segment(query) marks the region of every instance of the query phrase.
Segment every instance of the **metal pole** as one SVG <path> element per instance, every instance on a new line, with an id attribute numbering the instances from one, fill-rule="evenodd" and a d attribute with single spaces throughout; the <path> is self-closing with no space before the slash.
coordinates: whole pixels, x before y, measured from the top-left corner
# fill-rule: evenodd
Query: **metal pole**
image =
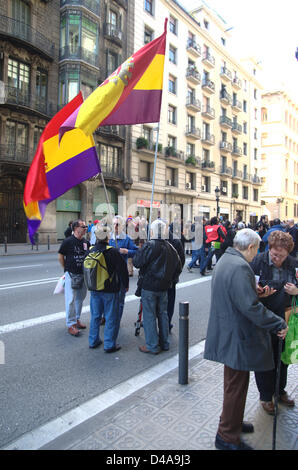
<path id="1" fill-rule="evenodd" d="M 5 236 L 4 239 L 4 243 L 5 253 L 7 253 L 7 236 Z"/>
<path id="2" fill-rule="evenodd" d="M 47 238 L 48 246 L 48 250 L 50 250 L 50 237 L 48 234 Z"/>
<path id="3" fill-rule="evenodd" d="M 108 211 L 110 218 L 111 222 L 113 222 L 112 216 L 110 208 L 110 204 L 108 195 L 104 179 L 103 174 L 104 173 L 100 172 L 101 180 L 103 185 L 106 201 L 108 207 Z M 116 232 L 115 235 L 115 245 L 117 249 L 118 247 L 117 239 L 116 236 Z"/>
<path id="4" fill-rule="evenodd" d="M 150 205 L 149 221 L 148 232 L 148 240 L 150 240 L 150 231 L 152 216 L 152 211 L 154 196 L 155 177 L 156 175 L 157 156 L 158 142 L 159 138 L 160 122 L 158 122 L 157 131 L 156 141 L 155 146 L 155 152 L 154 165 L 153 172 L 152 185 L 152 189 Z"/>
<path id="5" fill-rule="evenodd" d="M 179 305 L 179 384 L 188 384 L 188 365 L 189 333 L 189 302 L 180 302 Z"/>

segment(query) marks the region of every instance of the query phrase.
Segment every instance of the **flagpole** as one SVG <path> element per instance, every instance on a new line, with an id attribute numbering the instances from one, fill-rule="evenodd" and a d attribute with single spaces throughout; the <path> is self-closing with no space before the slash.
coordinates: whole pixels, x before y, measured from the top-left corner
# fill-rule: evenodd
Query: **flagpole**
<path id="1" fill-rule="evenodd" d="M 101 180 L 101 181 L 103 185 L 106 201 L 108 207 L 108 211 L 110 218 L 111 221 L 113 221 L 111 212 L 109 199 L 105 183 L 102 171 L 100 172 Z M 115 243 L 117 249 L 118 247 L 118 245 L 116 237 L 116 232 L 115 235 Z"/>
<path id="2" fill-rule="evenodd" d="M 149 221 L 148 232 L 148 240 L 150 240 L 150 230 L 152 218 L 152 212 L 154 195 L 155 179 L 156 174 L 157 156 L 158 142 L 159 138 L 160 122 L 158 122 L 157 131 L 157 135 L 155 145 L 155 152 L 154 165 L 153 172 L 152 185 L 152 189 L 150 205 Z"/>

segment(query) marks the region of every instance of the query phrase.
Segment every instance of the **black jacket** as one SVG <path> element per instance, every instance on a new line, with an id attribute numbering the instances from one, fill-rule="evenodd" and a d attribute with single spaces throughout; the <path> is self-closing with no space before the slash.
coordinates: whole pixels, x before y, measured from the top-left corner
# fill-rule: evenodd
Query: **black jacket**
<path id="1" fill-rule="evenodd" d="M 150 291 L 164 291 L 170 288 L 179 276 L 182 270 L 180 259 L 176 250 L 168 241 L 161 239 L 154 239 L 145 243 L 142 248 L 137 251 L 133 259 L 133 264 L 135 267 L 140 269 L 140 282 L 138 286 Z"/>
<path id="2" fill-rule="evenodd" d="M 284 291 L 284 286 L 287 281 L 296 285 L 297 285 L 295 268 L 298 268 L 298 261 L 291 256 L 288 256 L 282 266 L 285 271 L 284 279 L 278 281 L 278 285 L 273 284 L 272 287 L 276 288 L 277 292 L 270 296 L 265 298 L 260 298 L 260 301 L 268 308 L 278 315 L 284 318 L 284 310 L 291 305 L 291 296 Z M 257 255 L 250 264 L 255 274 L 260 276 L 260 282 L 265 285 L 269 283 L 267 282 L 273 280 L 273 266 L 269 264 L 269 251 L 267 251 Z"/>
<path id="3" fill-rule="evenodd" d="M 129 279 L 128 274 L 127 265 L 123 258 L 120 254 L 116 248 L 112 247 L 104 253 L 105 259 L 110 278 L 114 272 L 115 273 L 109 287 L 107 287 L 101 292 L 107 292 L 112 293 L 119 292 L 121 284 L 127 289 L 129 285 Z M 105 250 L 108 243 L 98 242 L 91 248 L 90 252 L 103 251 Z"/>

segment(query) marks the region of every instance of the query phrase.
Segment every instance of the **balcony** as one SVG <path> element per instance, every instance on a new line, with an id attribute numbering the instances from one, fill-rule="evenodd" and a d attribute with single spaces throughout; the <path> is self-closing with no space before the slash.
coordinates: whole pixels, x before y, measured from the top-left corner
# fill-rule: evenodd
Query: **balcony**
<path id="1" fill-rule="evenodd" d="M 202 139 L 202 143 L 209 145 L 214 145 L 215 143 L 215 137 L 214 135 L 207 132 L 203 134 Z"/>
<path id="2" fill-rule="evenodd" d="M 194 96 L 190 95 L 188 95 L 186 99 L 186 106 L 189 110 L 197 112 L 201 111 L 201 104 L 200 100 L 195 98 Z"/>
<path id="3" fill-rule="evenodd" d="M 230 167 L 225 166 L 227 165 L 221 165 L 219 169 L 219 171 L 221 175 L 232 176 L 232 168 Z"/>
<path id="4" fill-rule="evenodd" d="M 224 90 L 221 90 L 220 95 L 220 100 L 223 104 L 230 105 L 232 102 L 232 97 L 229 93 Z"/>
<path id="5" fill-rule="evenodd" d="M 203 160 L 201 163 L 201 169 L 204 170 L 214 172 L 215 168 L 215 163 L 212 161 L 207 160 Z"/>
<path id="6" fill-rule="evenodd" d="M 107 161 L 106 163 L 100 163 L 101 169 L 104 176 L 106 178 L 118 179 L 119 180 L 123 179 L 123 170 L 121 166 L 117 166 L 115 160 L 114 162 L 111 158 L 111 162 Z"/>
<path id="7" fill-rule="evenodd" d="M 32 160 L 30 159 L 29 158 L 29 151 L 28 146 L 17 144 L 1 144 L 0 147 L 0 161 L 13 162 L 24 163 L 28 163 Z M 31 157 L 32 158 L 33 154 Z"/>
<path id="8" fill-rule="evenodd" d="M 232 155 L 238 156 L 242 156 L 242 149 L 239 147 L 235 145 L 233 145 L 232 150 Z"/>
<path id="9" fill-rule="evenodd" d="M 188 81 L 195 85 L 196 85 L 200 84 L 201 80 L 201 78 L 200 74 L 195 67 L 188 67 L 186 70 L 186 77 Z"/>
<path id="10" fill-rule="evenodd" d="M 228 128 L 232 128 L 232 119 L 225 115 L 221 115 L 223 116 L 220 116 L 220 125 L 223 127 Z"/>
<path id="11" fill-rule="evenodd" d="M 254 184 L 260 185 L 262 184 L 261 182 L 261 178 L 259 176 L 255 175 L 251 175 L 251 182 Z"/>
<path id="12" fill-rule="evenodd" d="M 214 108 L 210 107 L 209 105 L 205 105 L 202 110 L 202 116 L 203 116 L 210 119 L 214 119 L 215 117 L 215 112 Z"/>
<path id="13" fill-rule="evenodd" d="M 202 59 L 202 62 L 205 64 L 211 66 L 209 67 L 214 67 L 215 65 L 215 60 L 214 56 L 213 56 L 208 52 L 204 52 Z"/>
<path id="14" fill-rule="evenodd" d="M 234 77 L 232 81 L 232 85 L 237 89 L 241 89 L 242 88 L 242 84 L 241 80 L 236 77 Z"/>
<path id="15" fill-rule="evenodd" d="M 54 59 L 55 51 L 55 47 L 53 42 L 38 31 L 33 28 L 25 23 L 6 16 L 0 15 L 0 37 L 8 38 L 12 41 L 36 52 L 46 57 L 47 59 L 52 61 Z"/>
<path id="16" fill-rule="evenodd" d="M 25 90 L 21 90 L 17 88 L 5 85 L 4 92 L 4 101 L 0 104 L 6 104 L 15 106 L 19 106 L 23 108 L 27 108 L 28 110 L 32 110 L 47 116 L 52 116 L 58 111 L 57 105 L 47 100 L 40 97 L 35 94 L 34 96 L 30 95 L 29 91 Z"/>
<path id="17" fill-rule="evenodd" d="M 231 81 L 232 79 L 232 74 L 230 70 L 223 66 L 221 68 L 220 76 L 224 79 Z"/>
<path id="18" fill-rule="evenodd" d="M 106 37 L 117 44 L 121 46 L 122 44 L 123 38 L 123 34 L 122 30 L 121 30 L 114 25 L 110 23 L 106 23 L 104 29 L 104 33 Z"/>
<path id="19" fill-rule="evenodd" d="M 107 126 L 102 126 L 98 127 L 95 131 L 95 133 L 99 135 L 103 135 L 107 136 L 108 135 L 112 137 L 117 138 L 124 139 L 125 137 L 125 131 L 124 126 L 114 125 L 111 125 Z M 148 145 L 148 149 L 150 148 Z"/>
<path id="20" fill-rule="evenodd" d="M 236 122 L 233 122 L 232 127 L 232 132 L 236 134 L 241 134 L 242 132 L 242 126 Z"/>
<path id="21" fill-rule="evenodd" d="M 186 131 L 185 133 L 187 137 L 189 137 L 193 138 L 197 140 L 200 140 L 201 138 L 201 132 L 199 128 L 195 128 L 194 126 L 188 126 L 186 127 Z"/>
<path id="22" fill-rule="evenodd" d="M 192 55 L 196 57 L 200 57 L 201 55 L 201 48 L 200 46 L 196 44 L 196 42 L 191 39 L 188 39 L 186 48 L 188 52 L 192 54 Z"/>
<path id="23" fill-rule="evenodd" d="M 60 0 L 60 8 L 64 7 L 65 5 L 76 6 L 82 6 L 94 13 L 98 16 L 100 15 L 100 6 L 98 1 L 96 0 Z"/>
<path id="24" fill-rule="evenodd" d="M 209 79 L 204 79 L 202 83 L 202 89 L 203 87 L 204 91 L 207 91 L 213 94 L 214 92 L 215 94 L 215 83 Z"/>
<path id="25" fill-rule="evenodd" d="M 244 171 L 243 174 L 242 178 L 243 180 L 248 182 L 249 180 L 250 182 L 251 176 L 251 175 L 246 172 L 248 171 Z"/>
<path id="26" fill-rule="evenodd" d="M 220 141 L 220 145 L 219 146 L 221 151 L 224 152 L 231 153 L 232 149 L 232 144 L 230 142 L 224 141 Z"/>
<path id="27" fill-rule="evenodd" d="M 59 59 L 60 61 L 67 60 L 80 60 L 85 62 L 97 68 L 99 68 L 98 57 L 98 55 L 93 52 L 89 51 L 89 50 L 79 46 L 75 47 L 71 46 L 66 46 L 61 48 L 60 47 Z"/>
<path id="28" fill-rule="evenodd" d="M 177 160 L 185 161 L 185 155 L 183 151 L 178 150 L 171 146 L 167 146 L 169 147 L 165 147 L 164 152 L 166 158 L 174 158 L 175 160 L 179 159 Z"/>
<path id="29" fill-rule="evenodd" d="M 243 174 L 242 171 L 241 171 L 237 169 L 233 169 L 232 178 L 235 179 L 241 179 L 243 178 Z"/>
<path id="30" fill-rule="evenodd" d="M 233 99 L 232 105 L 231 105 L 235 112 L 236 111 L 242 111 L 242 104 L 239 100 L 235 99 L 234 101 Z"/>

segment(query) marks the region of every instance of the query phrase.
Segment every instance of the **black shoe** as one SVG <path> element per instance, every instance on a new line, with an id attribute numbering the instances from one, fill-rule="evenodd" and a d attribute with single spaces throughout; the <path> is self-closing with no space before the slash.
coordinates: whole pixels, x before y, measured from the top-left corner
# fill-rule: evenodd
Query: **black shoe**
<path id="1" fill-rule="evenodd" d="M 120 345 L 116 345 L 115 347 L 107 349 L 104 349 L 104 352 L 108 353 L 112 353 L 120 350 L 121 348 L 121 346 Z"/>
<path id="2" fill-rule="evenodd" d="M 215 447 L 220 450 L 253 450 L 253 448 L 246 444 L 242 441 L 240 441 L 239 445 L 238 445 L 224 441 L 217 433 L 215 443 Z"/>
<path id="3" fill-rule="evenodd" d="M 102 340 L 98 340 L 100 341 L 94 344 L 96 345 L 89 345 L 90 350 L 91 349 L 94 349 L 98 347 L 102 344 Z"/>
<path id="4" fill-rule="evenodd" d="M 203 276 L 205 276 L 205 272 L 203 271 L 204 272 L 200 271 L 200 274 Z"/>
<path id="5" fill-rule="evenodd" d="M 243 422 L 242 425 L 242 433 L 253 433 L 254 431 L 254 427 L 252 423 L 247 422 Z"/>

